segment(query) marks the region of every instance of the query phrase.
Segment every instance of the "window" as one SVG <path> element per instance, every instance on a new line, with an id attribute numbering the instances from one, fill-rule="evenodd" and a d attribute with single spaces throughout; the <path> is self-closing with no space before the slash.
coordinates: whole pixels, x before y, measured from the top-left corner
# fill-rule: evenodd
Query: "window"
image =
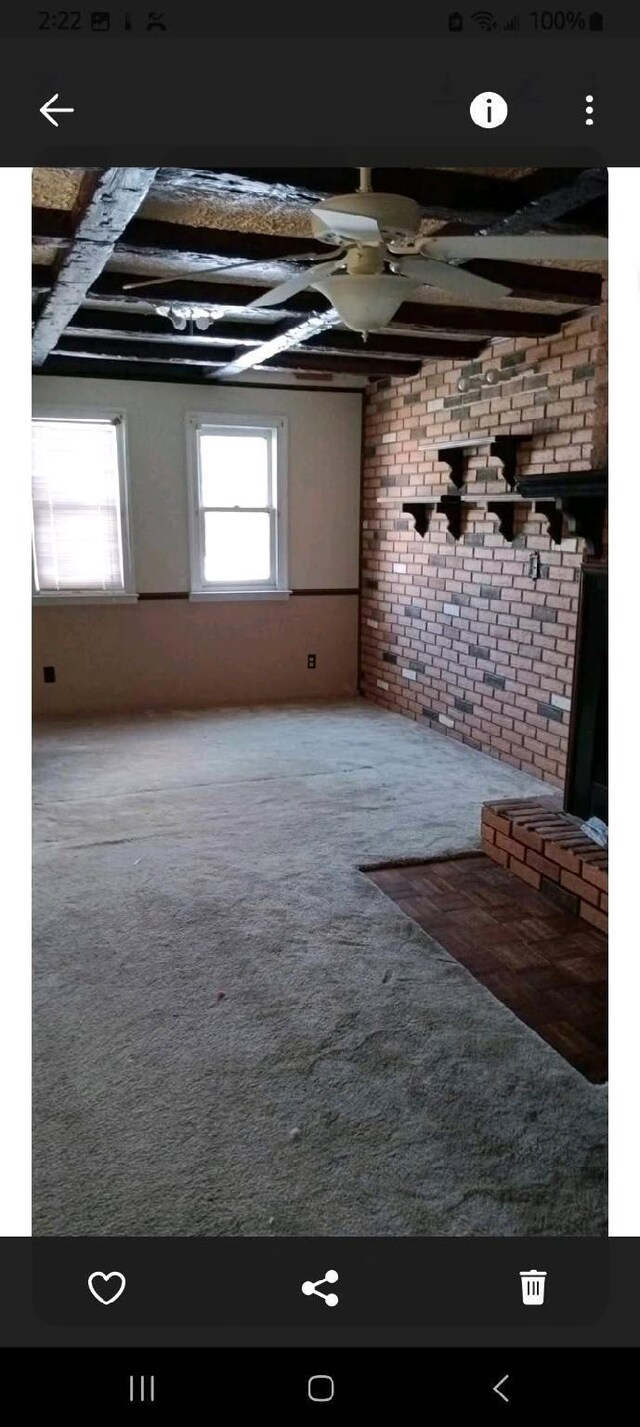
<path id="1" fill-rule="evenodd" d="M 38 594 L 117 596 L 131 590 L 122 415 L 96 419 L 38 418 L 32 422 L 32 493 L 35 584 Z"/>
<path id="2" fill-rule="evenodd" d="M 282 419 L 265 424 L 264 419 L 243 417 L 202 418 L 190 417 L 192 485 L 192 586 L 195 593 L 216 592 L 256 593 L 286 589 L 285 441 L 287 424 Z"/>

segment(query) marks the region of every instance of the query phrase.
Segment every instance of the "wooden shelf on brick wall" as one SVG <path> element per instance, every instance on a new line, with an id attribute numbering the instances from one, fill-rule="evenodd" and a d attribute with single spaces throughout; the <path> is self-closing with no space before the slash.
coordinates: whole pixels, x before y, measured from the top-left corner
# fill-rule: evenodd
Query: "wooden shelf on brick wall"
<path id="1" fill-rule="evenodd" d="M 588 553 L 599 559 L 602 553 L 604 520 L 607 502 L 607 471 L 599 470 L 558 473 L 521 477 L 516 481 L 516 489 L 507 493 L 463 493 L 459 490 L 440 496 L 416 496 L 402 502 L 402 512 L 412 516 L 417 533 L 423 538 L 429 527 L 432 511 L 446 514 L 448 532 L 457 540 L 462 532 L 462 507 L 466 504 L 484 508 L 497 516 L 500 533 L 510 544 L 515 536 L 515 510 L 525 505 L 546 516 L 549 534 L 556 545 L 569 534 L 585 538 Z M 381 504 L 397 504 L 393 497 L 378 498 Z"/>
<path id="2" fill-rule="evenodd" d="M 587 552 L 597 558 L 602 556 L 604 525 L 608 491 L 608 473 L 606 468 L 592 471 L 574 471 L 525 476 L 518 479 L 516 489 L 524 499 L 532 502 L 535 509 L 540 508 L 547 517 L 549 534 L 554 544 L 559 544 L 568 533 L 585 539 Z"/>
<path id="3" fill-rule="evenodd" d="M 458 493 L 439 496 L 420 498 L 413 501 L 403 502 L 402 507 L 403 512 L 412 516 L 417 533 L 424 537 L 428 529 L 432 511 L 446 515 L 448 531 L 456 540 L 460 538 L 462 527 L 462 499 Z"/>
<path id="4" fill-rule="evenodd" d="M 479 434 L 475 436 L 447 443 L 419 443 L 421 449 L 435 450 L 439 459 L 449 466 L 451 481 L 457 490 L 461 490 L 464 484 L 466 468 L 467 452 L 472 448 L 487 447 L 490 455 L 495 457 L 502 463 L 502 474 L 509 491 L 515 487 L 518 446 L 524 442 L 532 440 L 530 434 L 492 436 L 487 434 Z"/>
<path id="5" fill-rule="evenodd" d="M 456 492 L 439 497 L 416 498 L 402 503 L 402 512 L 413 516 L 416 532 L 423 537 L 428 530 L 432 511 L 446 514 L 448 531 L 456 540 L 460 538 L 462 531 L 462 511 L 464 506 L 474 506 L 484 508 L 497 516 L 500 533 L 511 544 L 515 535 L 515 513 L 517 508 L 534 503 L 518 494 L 463 494 Z M 541 501 L 535 503 L 553 505 L 549 497 L 545 502 Z"/>

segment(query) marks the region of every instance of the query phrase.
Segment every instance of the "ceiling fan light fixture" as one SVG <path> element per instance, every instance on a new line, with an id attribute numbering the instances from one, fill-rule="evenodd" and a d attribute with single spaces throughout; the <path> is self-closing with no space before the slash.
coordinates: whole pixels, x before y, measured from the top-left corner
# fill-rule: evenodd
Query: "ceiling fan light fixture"
<path id="1" fill-rule="evenodd" d="M 315 282 L 313 286 L 327 297 L 346 326 L 365 335 L 385 328 L 392 320 L 402 303 L 413 295 L 419 285 L 405 278 L 388 274 L 362 275 L 335 274 Z"/>
<path id="2" fill-rule="evenodd" d="M 206 308 L 184 304 L 164 304 L 156 308 L 157 314 L 169 319 L 175 330 L 183 332 L 192 321 L 199 330 L 206 331 L 215 320 L 215 316 Z"/>

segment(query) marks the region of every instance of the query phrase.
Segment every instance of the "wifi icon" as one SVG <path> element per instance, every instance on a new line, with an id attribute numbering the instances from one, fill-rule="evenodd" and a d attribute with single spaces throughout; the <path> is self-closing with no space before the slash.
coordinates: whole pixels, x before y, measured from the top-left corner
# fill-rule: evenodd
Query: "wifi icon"
<path id="1" fill-rule="evenodd" d="M 481 30 L 488 32 L 499 28 L 494 13 L 486 11 L 479 11 L 472 14 L 472 18 Z"/>

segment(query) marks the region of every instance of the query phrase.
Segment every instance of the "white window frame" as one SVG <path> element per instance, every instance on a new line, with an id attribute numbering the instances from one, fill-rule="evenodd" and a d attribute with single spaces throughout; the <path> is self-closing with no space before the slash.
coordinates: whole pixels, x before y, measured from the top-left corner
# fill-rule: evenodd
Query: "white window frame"
<path id="1" fill-rule="evenodd" d="M 99 591 L 92 587 L 67 590 L 39 590 L 37 583 L 37 565 L 33 524 L 33 501 L 32 506 L 32 578 L 34 603 L 43 604 L 75 604 L 135 603 L 137 598 L 131 539 L 130 492 L 127 433 L 127 412 L 122 409 L 75 407 L 38 407 L 32 411 L 32 421 L 93 422 L 111 422 L 115 426 L 117 449 L 120 502 L 120 522 L 122 550 L 124 589 Z"/>
<path id="2" fill-rule="evenodd" d="M 186 420 L 189 491 L 191 598 L 195 600 L 218 599 L 284 599 L 290 594 L 288 584 L 288 418 L 259 413 L 246 414 L 209 412 L 188 412 Z M 208 431 L 229 434 L 240 431 L 257 431 L 270 437 L 271 570 L 273 575 L 269 581 L 236 583 L 204 581 L 204 509 L 201 500 L 200 459 L 199 434 Z M 235 507 L 219 507 L 232 511 Z"/>

